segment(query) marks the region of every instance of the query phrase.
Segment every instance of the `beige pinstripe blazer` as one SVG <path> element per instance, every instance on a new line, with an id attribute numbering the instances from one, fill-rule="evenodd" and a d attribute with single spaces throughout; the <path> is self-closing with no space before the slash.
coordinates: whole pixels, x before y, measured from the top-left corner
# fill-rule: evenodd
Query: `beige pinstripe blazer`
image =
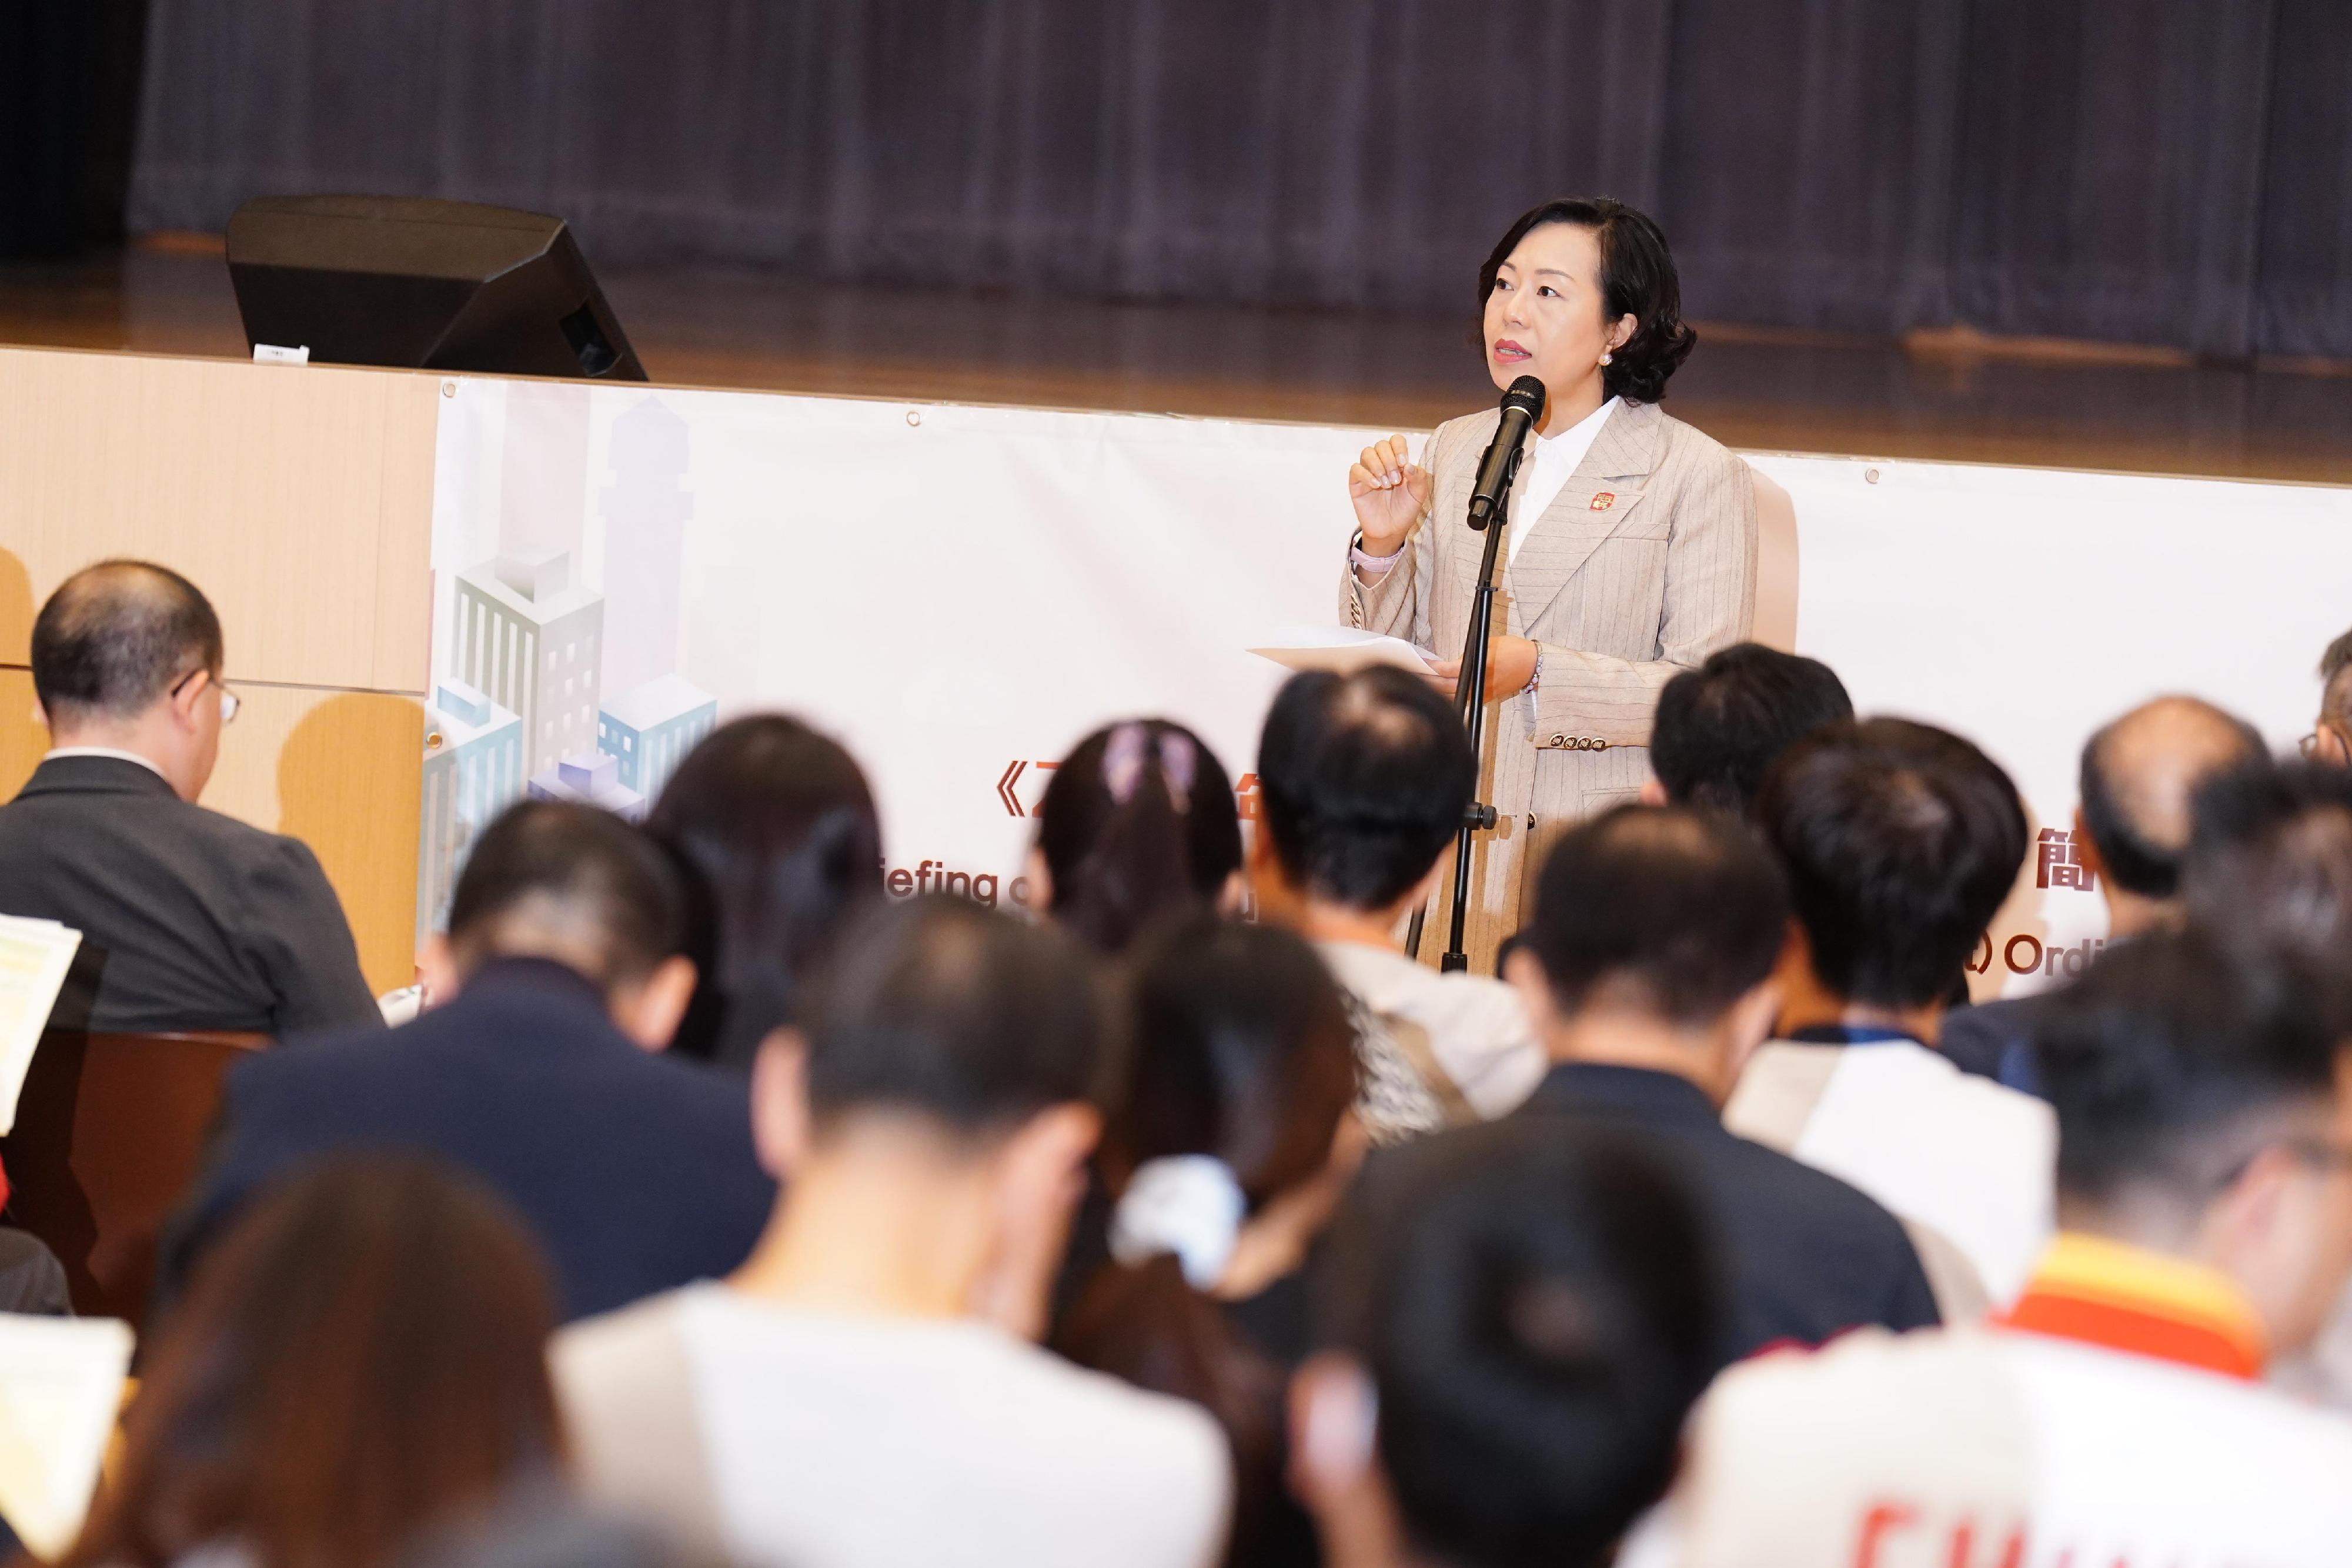
<path id="1" fill-rule="evenodd" d="M 1757 580 L 1758 529 L 1753 476 L 1745 463 L 1709 437 L 1648 403 L 1620 402 L 1557 497 L 1533 520 L 1519 516 L 1515 494 L 1509 527 L 1527 531 L 1515 559 L 1501 561 L 1494 632 L 1531 638 L 1544 645 L 1540 690 L 1488 705 L 1482 789 L 1503 815 L 1496 831 L 1479 835 L 1468 947 L 1473 972 L 1491 973 L 1496 946 L 1521 923 L 1524 872 L 1549 839 L 1575 821 L 1635 797 L 1650 774 L 1646 749 L 1658 692 L 1671 676 L 1750 633 Z M 1494 409 L 1437 426 L 1422 460 L 1433 476 L 1432 504 L 1409 538 L 1410 559 L 1370 585 L 1343 564 L 1339 609 L 1343 623 L 1399 636 L 1447 659 L 1461 653 L 1484 540 L 1464 522 L 1477 465 L 1500 418 Z M 1441 952 L 1451 887 L 1450 870 L 1422 953 Z"/>

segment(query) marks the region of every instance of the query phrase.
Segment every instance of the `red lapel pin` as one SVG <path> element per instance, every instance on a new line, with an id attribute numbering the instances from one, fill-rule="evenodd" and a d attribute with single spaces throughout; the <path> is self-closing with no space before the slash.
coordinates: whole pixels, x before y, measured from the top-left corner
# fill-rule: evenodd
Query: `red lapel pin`
<path id="1" fill-rule="evenodd" d="M 1603 491 L 1595 494 L 1590 504 L 1590 509 L 1596 511 L 1604 511 L 1610 509 L 1613 505 L 1615 498 L 1613 492 Z"/>

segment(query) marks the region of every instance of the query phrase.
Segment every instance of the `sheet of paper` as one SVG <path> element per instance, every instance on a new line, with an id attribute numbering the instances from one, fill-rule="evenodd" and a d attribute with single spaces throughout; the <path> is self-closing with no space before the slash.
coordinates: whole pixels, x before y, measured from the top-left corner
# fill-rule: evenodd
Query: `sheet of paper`
<path id="1" fill-rule="evenodd" d="M 79 1532 L 119 1413 L 133 1343 L 131 1329 L 121 1321 L 0 1314 L 0 1512 L 34 1556 L 53 1560 L 68 1549 Z"/>
<path id="2" fill-rule="evenodd" d="M 11 1131 L 24 1079 L 79 943 L 80 933 L 54 921 L 0 915 L 0 1135 Z"/>
<path id="3" fill-rule="evenodd" d="M 1282 628 L 1248 651 L 1295 670 L 1327 670 L 1345 674 L 1373 664 L 1389 664 L 1420 674 L 1431 674 L 1430 656 L 1406 641 L 1379 633 L 1333 626 L 1294 626 Z"/>

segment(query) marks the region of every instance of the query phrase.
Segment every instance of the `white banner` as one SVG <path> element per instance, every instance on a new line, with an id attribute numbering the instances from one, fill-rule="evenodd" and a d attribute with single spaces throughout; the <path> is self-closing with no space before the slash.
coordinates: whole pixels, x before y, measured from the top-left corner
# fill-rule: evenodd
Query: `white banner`
<path id="1" fill-rule="evenodd" d="M 435 695 L 428 716 L 419 926 L 438 922 L 469 834 L 525 789 L 639 810 L 690 743 L 719 719 L 761 707 L 792 710 L 840 737 L 865 764 L 883 805 L 889 883 L 1016 903 L 1033 811 L 1052 766 L 1079 737 L 1114 716 L 1162 713 L 1193 727 L 1238 780 L 1253 768 L 1257 727 L 1284 672 L 1243 650 L 1284 623 L 1329 621 L 1351 516 L 1343 475 L 1373 432 L 1231 422 L 458 378 L 442 404 L 435 511 Z M 1970 735 L 2012 771 L 2043 841 L 1980 956 L 1979 994 L 2038 983 L 2081 963 L 2104 928 L 2102 903 L 2068 855 L 2077 750 L 2097 723 L 2153 693 L 2190 690 L 2240 711 L 2284 746 L 2310 727 L 2317 651 L 2352 618 L 2352 491 L 1846 459 L 1755 457 L 1794 497 L 1801 545 L 1800 648 L 1836 666 L 1862 710 L 1919 716 Z"/>

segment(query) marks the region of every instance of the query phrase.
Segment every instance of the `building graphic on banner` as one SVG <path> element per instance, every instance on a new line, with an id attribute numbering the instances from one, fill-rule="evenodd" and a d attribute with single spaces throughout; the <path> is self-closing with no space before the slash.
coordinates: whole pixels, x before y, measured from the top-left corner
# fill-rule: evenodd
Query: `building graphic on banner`
<path id="1" fill-rule="evenodd" d="M 646 796 L 621 784 L 617 760 L 601 752 L 591 751 L 568 757 L 531 779 L 526 789 L 531 799 L 591 805 L 634 821 L 643 818 Z"/>
<path id="2" fill-rule="evenodd" d="M 479 830 L 524 789 L 522 719 L 466 682 L 453 679 L 442 682 L 425 709 L 416 932 L 419 946 L 432 931 L 444 927 L 457 869 Z"/>
<path id="3" fill-rule="evenodd" d="M 717 700 L 675 673 L 655 678 L 606 703 L 599 717 L 598 749 L 617 762 L 619 783 L 648 799 L 655 798 L 685 754 L 717 725 Z"/>
<path id="4" fill-rule="evenodd" d="M 450 665 L 460 680 L 521 716 L 526 773 L 534 776 L 563 757 L 595 748 L 604 607 L 603 596 L 573 584 L 570 552 L 551 549 L 522 557 L 502 557 L 459 573 L 456 585 Z"/>
<path id="5" fill-rule="evenodd" d="M 609 445 L 611 481 L 595 500 L 604 520 L 601 555 L 578 527 L 589 476 L 587 391 L 518 384 L 509 390 L 498 554 L 455 574 L 438 700 L 428 710 L 425 790 L 417 901 L 419 939 L 445 925 L 450 893 L 475 835 L 519 797 L 588 803 L 637 820 L 687 753 L 717 726 L 718 701 L 677 672 L 687 526 L 693 514 L 688 422 L 657 397 L 647 396 L 614 420 Z"/>

